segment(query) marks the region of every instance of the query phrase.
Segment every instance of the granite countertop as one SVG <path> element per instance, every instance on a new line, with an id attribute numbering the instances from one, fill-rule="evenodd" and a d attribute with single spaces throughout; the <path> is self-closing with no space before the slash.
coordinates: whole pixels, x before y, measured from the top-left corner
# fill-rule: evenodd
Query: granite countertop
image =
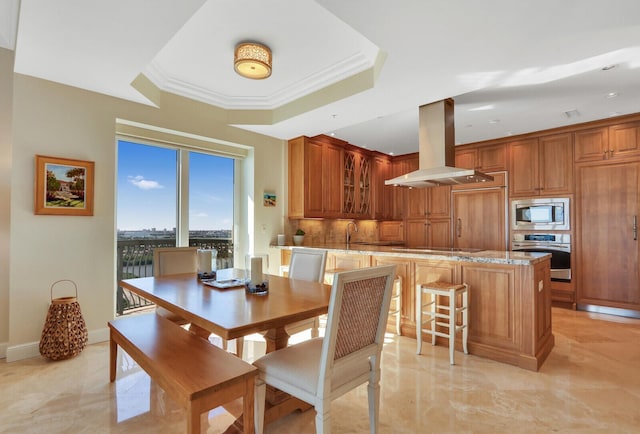
<path id="1" fill-rule="evenodd" d="M 545 260 L 551 257 L 551 253 L 529 252 L 484 250 L 472 249 L 446 249 L 410 248 L 394 245 L 381 245 L 378 241 L 371 244 L 352 243 L 348 246 L 344 243 L 309 245 L 300 246 L 290 245 L 280 246 L 275 244 L 270 247 L 279 249 L 306 248 L 318 248 L 330 250 L 337 253 L 343 253 L 403 257 L 415 259 L 428 259 L 500 264 L 513 265 L 532 265 Z"/>

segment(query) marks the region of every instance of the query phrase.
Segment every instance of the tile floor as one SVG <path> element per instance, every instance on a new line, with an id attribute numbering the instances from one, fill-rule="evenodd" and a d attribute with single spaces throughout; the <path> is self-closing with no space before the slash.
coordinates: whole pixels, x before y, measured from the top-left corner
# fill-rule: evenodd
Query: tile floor
<path id="1" fill-rule="evenodd" d="M 384 349 L 381 394 L 380 433 L 640 433 L 640 321 L 611 316 L 553 308 L 553 323 L 556 345 L 543 367 L 536 373 L 470 355 L 456 354 L 456 366 L 449 366 L 447 348 L 423 345 L 423 356 L 415 355 L 415 340 L 391 335 Z M 0 433 L 183 433 L 185 425 L 184 412 L 171 401 L 128 356 L 120 354 L 118 361 L 119 371 L 116 383 L 108 382 L 108 343 L 89 345 L 78 357 L 67 361 L 51 362 L 38 358 L 12 363 L 0 362 Z M 332 428 L 334 433 L 368 433 L 366 387 L 362 386 L 332 403 Z M 267 433 L 314 433 L 314 411 L 310 410 L 285 417 L 267 427 Z M 235 431 L 227 429 L 241 409 L 239 400 L 225 409 L 216 409 L 201 417 L 209 419 L 202 431 L 209 434 Z M 247 339 L 245 357 L 250 359 L 264 352 L 263 343 Z"/>

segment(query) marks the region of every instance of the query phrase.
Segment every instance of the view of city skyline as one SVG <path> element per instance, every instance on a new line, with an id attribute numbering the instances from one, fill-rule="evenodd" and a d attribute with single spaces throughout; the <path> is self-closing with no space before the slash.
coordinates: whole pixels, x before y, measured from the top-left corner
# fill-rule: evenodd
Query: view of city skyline
<path id="1" fill-rule="evenodd" d="M 155 229 L 157 231 L 174 231 L 176 226 L 177 168 L 177 150 L 122 141 L 118 141 L 117 220 L 118 231 L 138 231 Z M 233 159 L 195 152 L 189 152 L 189 231 L 198 231 L 231 230 L 233 225 Z"/>

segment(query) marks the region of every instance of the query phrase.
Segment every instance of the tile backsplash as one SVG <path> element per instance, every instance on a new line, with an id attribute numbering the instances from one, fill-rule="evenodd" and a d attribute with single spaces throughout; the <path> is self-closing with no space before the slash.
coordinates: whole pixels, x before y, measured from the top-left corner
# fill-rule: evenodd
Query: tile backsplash
<path id="1" fill-rule="evenodd" d="M 346 242 L 346 229 L 349 222 L 355 222 L 358 230 L 357 232 L 352 228 L 350 229 L 351 235 L 351 241 L 356 242 L 366 241 L 370 242 L 379 240 L 378 223 L 380 222 L 373 220 L 355 220 L 333 219 L 313 220 L 315 219 L 305 219 L 301 220 L 288 220 L 285 225 L 286 244 L 293 244 L 292 236 L 298 228 L 306 232 L 303 245 L 339 244 Z"/>

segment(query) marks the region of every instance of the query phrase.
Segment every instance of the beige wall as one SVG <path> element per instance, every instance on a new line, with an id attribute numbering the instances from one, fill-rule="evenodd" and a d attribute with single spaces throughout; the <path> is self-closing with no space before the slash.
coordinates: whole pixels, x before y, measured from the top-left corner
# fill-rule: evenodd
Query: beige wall
<path id="1" fill-rule="evenodd" d="M 12 76 L 14 56 L 13 52 L 0 48 L 0 357 L 4 354 L 9 335 L 8 321 L 9 313 L 9 251 L 10 229 L 10 199 L 11 153 L 13 84 Z"/>
<path id="2" fill-rule="evenodd" d="M 13 136 L 10 146 L 0 141 L 0 158 L 3 163 L 0 187 L 4 202 L 7 180 L 5 174 L 10 172 L 10 213 L 8 291 L 5 272 L 0 279 L 0 301 L 9 298 L 7 317 L 5 308 L 0 319 L 0 344 L 5 343 L 7 361 L 38 355 L 37 347 L 50 299 L 50 285 L 58 279 L 71 279 L 78 284 L 79 300 L 92 342 L 108 339 L 106 322 L 115 316 L 115 242 L 116 122 L 118 118 L 252 147 L 249 158 L 239 165 L 241 201 L 236 205 L 240 223 L 236 229 L 239 258 L 254 243 L 254 251 L 267 251 L 268 245 L 283 228 L 286 203 L 285 179 L 286 167 L 284 142 L 226 126 L 218 109 L 174 96 L 162 95 L 158 109 L 21 75 L 13 75 L 13 85 L 5 83 L 12 77 L 2 69 L 0 76 L 0 85 L 13 90 Z M 93 217 L 39 216 L 33 215 L 33 194 L 34 158 L 36 154 L 95 161 L 95 208 Z M 262 191 L 274 191 L 278 196 L 279 202 L 276 208 L 262 207 Z M 6 237 L 7 217 L 0 213 L 0 228 L 3 236 L 0 240 L 0 256 L 7 250 Z M 2 109 L 0 123 L 3 127 L 10 116 Z M 4 68 L 5 53 L 0 53 L 0 67 Z M 253 207 L 248 204 L 253 197 L 256 203 Z M 254 169 L 253 159 L 260 162 Z"/>

